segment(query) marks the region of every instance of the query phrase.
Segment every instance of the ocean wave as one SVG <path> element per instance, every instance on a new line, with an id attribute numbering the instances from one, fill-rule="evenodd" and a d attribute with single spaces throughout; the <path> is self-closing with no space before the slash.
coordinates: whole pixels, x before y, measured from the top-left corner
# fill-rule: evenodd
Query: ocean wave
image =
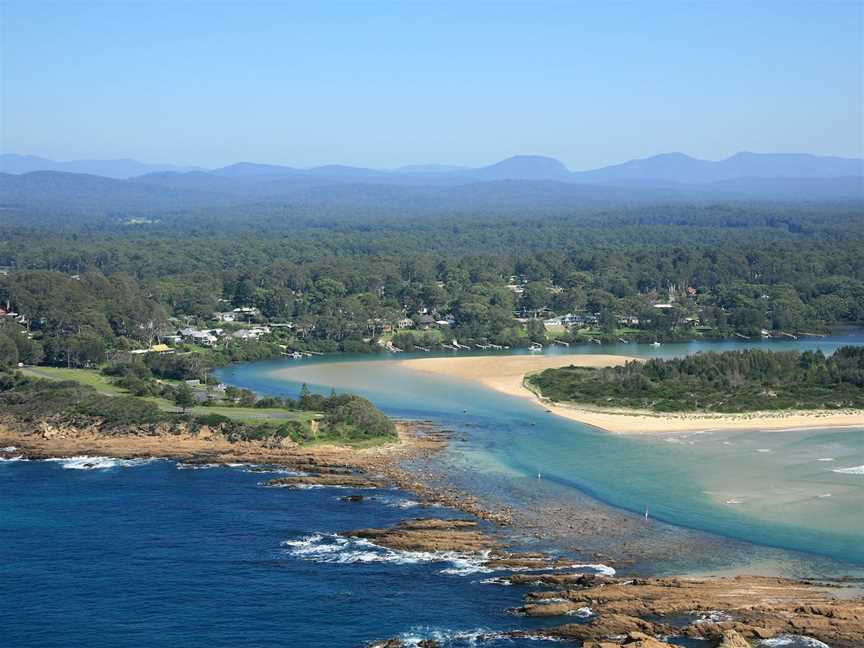
<path id="1" fill-rule="evenodd" d="M 732 620 L 733 618 L 731 615 L 723 611 L 718 610 L 700 611 L 695 610 L 690 612 L 696 616 L 694 623 L 698 624 L 703 623 L 718 623 Z"/>
<path id="2" fill-rule="evenodd" d="M 0 462 L 10 462 L 29 461 L 22 456 L 24 455 L 16 455 L 18 456 L 6 457 L 0 457 Z"/>
<path id="3" fill-rule="evenodd" d="M 84 470 L 95 470 L 108 469 L 118 467 L 135 467 L 147 464 L 155 460 L 152 458 L 122 459 L 113 457 L 99 456 L 91 456 L 84 455 L 62 458 L 48 458 L 43 461 L 60 463 L 63 469 Z"/>
<path id="4" fill-rule="evenodd" d="M 836 469 L 835 468 L 832 472 L 840 474 L 864 475 L 864 465 L 859 466 L 851 467 L 848 468 Z"/>
<path id="5" fill-rule="evenodd" d="M 423 502 L 415 500 L 403 498 L 383 497 L 378 501 L 389 507 L 404 509 L 409 509 L 419 507 L 427 508 L 440 507 L 440 504 L 433 502 Z"/>
<path id="6" fill-rule="evenodd" d="M 483 628 L 463 631 L 422 627 L 417 627 L 397 636 L 404 646 L 413 648 L 418 647 L 425 642 L 434 642 L 442 647 L 453 648 L 472 647 L 482 643 L 504 640 L 509 642 L 510 637 L 504 632 L 489 630 Z M 561 639 L 538 634 L 526 634 L 519 634 L 519 639 L 524 640 L 560 642 Z M 382 643 L 372 643 L 373 648 L 386 644 Z"/>
<path id="7" fill-rule="evenodd" d="M 345 536 L 331 533 L 316 533 L 294 540 L 286 540 L 281 543 L 287 554 L 295 558 L 324 563 L 349 564 L 379 563 L 412 564 L 450 563 L 438 572 L 445 575 L 464 576 L 505 571 L 512 572 L 560 570 L 590 570 L 594 573 L 610 576 L 615 576 L 615 568 L 602 564 L 583 564 L 579 563 L 554 567 L 539 565 L 535 567 L 513 567 L 493 568 L 486 565 L 491 552 L 485 551 L 474 554 L 469 554 L 452 551 L 435 551 L 431 552 L 419 551 L 395 550 L 377 545 L 365 539 Z M 488 579 L 482 582 L 505 584 L 502 581 L 495 581 Z"/>
<path id="8" fill-rule="evenodd" d="M 241 464 L 248 468 L 242 471 L 246 473 L 271 474 L 277 474 L 287 476 L 308 476 L 309 473 L 291 470 L 286 468 L 273 467 L 250 464 Z"/>
<path id="9" fill-rule="evenodd" d="M 760 648 L 831 648 L 827 644 L 811 637 L 800 635 L 783 634 L 773 638 L 761 640 L 759 644 Z"/>
<path id="10" fill-rule="evenodd" d="M 413 500 L 406 500 L 408 499 L 391 502 L 384 502 L 390 506 L 394 506 L 398 508 L 406 509 L 421 506 L 421 502 Z"/>
<path id="11" fill-rule="evenodd" d="M 267 487 L 288 488 L 303 490 L 333 489 L 342 490 L 375 490 L 377 487 L 369 486 L 353 486 L 334 484 L 304 484 L 273 484 L 267 485 Z"/>
<path id="12" fill-rule="evenodd" d="M 193 463 L 177 462 L 174 467 L 179 470 L 202 470 L 222 468 L 242 469 L 242 472 L 248 473 L 269 474 L 278 474 L 288 476 L 306 476 L 308 473 L 290 470 L 286 468 L 275 466 L 251 463 L 240 463 L 236 462 L 224 463 L 213 462 L 205 463 Z"/>
<path id="13" fill-rule="evenodd" d="M 822 462 L 833 462 L 834 460 L 834 458 L 830 457 L 824 457 L 826 458 L 821 458 L 817 459 L 817 461 Z"/>
<path id="14" fill-rule="evenodd" d="M 603 564 L 589 564 L 575 563 L 575 564 L 552 566 L 540 564 L 536 567 L 523 566 L 517 567 L 507 567 L 497 571 L 527 572 L 536 571 L 550 571 L 575 570 L 580 573 L 584 570 L 591 570 L 592 573 L 611 577 L 615 575 L 616 571 L 613 567 Z"/>
<path id="15" fill-rule="evenodd" d="M 450 567 L 446 568 L 439 573 L 451 575 L 467 575 L 477 573 L 488 573 L 492 570 L 482 565 L 488 558 L 488 551 L 473 555 L 450 551 L 439 551 L 431 552 L 395 550 L 379 546 L 365 539 L 350 537 L 327 533 L 316 533 L 296 540 L 287 540 L 280 543 L 292 557 L 322 563 L 351 564 L 387 563 L 400 564 L 450 563 Z"/>
<path id="16" fill-rule="evenodd" d="M 223 464 L 215 463 L 204 463 L 200 464 L 192 463 L 177 462 L 174 467 L 179 470 L 202 470 L 206 469 L 219 468 L 223 466 Z"/>
<path id="17" fill-rule="evenodd" d="M 506 586 L 512 586 L 512 583 L 510 579 L 502 577 L 491 577 L 480 580 L 479 583 L 484 584 L 492 584 Z"/>

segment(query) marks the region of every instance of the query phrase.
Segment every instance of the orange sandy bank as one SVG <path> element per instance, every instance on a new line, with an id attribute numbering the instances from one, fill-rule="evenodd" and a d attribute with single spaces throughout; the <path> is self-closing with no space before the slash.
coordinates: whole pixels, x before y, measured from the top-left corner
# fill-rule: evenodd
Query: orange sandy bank
<path id="1" fill-rule="evenodd" d="M 614 433 L 633 434 L 688 432 L 712 429 L 756 429 L 777 430 L 799 428 L 864 426 L 864 410 L 756 412 L 737 414 L 705 413 L 659 414 L 640 410 L 606 409 L 558 403 L 554 404 L 538 396 L 524 385 L 524 376 L 535 371 L 566 366 L 597 367 L 619 366 L 637 358 L 624 356 L 593 354 L 585 355 L 567 354 L 563 355 L 487 356 L 477 357 L 425 358 L 400 361 L 402 365 L 409 369 L 475 381 L 500 392 L 519 397 L 534 398 L 555 415 L 588 424 Z"/>

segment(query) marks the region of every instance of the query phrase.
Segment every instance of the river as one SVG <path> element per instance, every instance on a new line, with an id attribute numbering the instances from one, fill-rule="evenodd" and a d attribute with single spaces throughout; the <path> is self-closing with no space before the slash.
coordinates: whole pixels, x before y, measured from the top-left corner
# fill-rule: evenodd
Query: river
<path id="1" fill-rule="evenodd" d="M 512 398 L 471 383 L 409 370 L 392 361 L 392 357 L 346 356 L 295 360 L 277 360 L 232 366 L 218 371 L 220 380 L 265 394 L 296 396 L 303 381 L 317 391 L 352 391 L 368 397 L 391 416 L 434 421 L 458 432 L 458 440 L 437 460 L 455 483 L 471 491 L 492 494 L 515 505 L 538 506 L 538 501 L 563 501 L 588 496 L 616 508 L 640 514 L 647 509 L 652 520 L 769 548 L 791 550 L 793 555 L 754 549 L 745 556 L 712 556 L 710 568 L 733 569 L 764 563 L 786 562 L 786 571 L 798 573 L 807 562 L 826 570 L 822 558 L 838 562 L 830 571 L 840 573 L 864 565 L 864 478 L 856 468 L 864 465 L 864 420 L 860 428 L 771 431 L 722 431 L 644 436 L 614 435 L 556 417 L 529 399 Z M 779 350 L 821 349 L 826 354 L 845 344 L 864 344 L 864 333 L 856 329 L 832 337 L 777 341 L 692 342 L 659 346 L 623 344 L 546 351 L 558 353 L 607 353 L 637 356 L 671 357 L 707 351 L 758 347 Z M 676 556 L 653 568 L 672 571 L 704 570 L 706 555 Z M 399 354 L 399 359 L 429 355 Z"/>
<path id="2" fill-rule="evenodd" d="M 431 638 L 448 647 L 517 648 L 538 645 L 535 640 L 504 638 L 499 632 L 562 623 L 562 618 L 530 619 L 505 612 L 520 603 L 526 589 L 496 584 L 496 575 L 459 556 L 394 552 L 336 534 L 354 529 L 388 525 L 413 516 L 465 516 L 445 508 L 421 509 L 412 494 L 395 489 L 365 490 L 362 504 L 342 500 L 354 490 L 264 488 L 267 475 L 247 466 L 193 468 L 165 460 L 74 459 L 0 462 L 0 542 L 5 562 L 0 574 L 2 644 L 16 647 L 157 646 L 285 646 L 357 648 L 372 640 L 399 635 L 409 646 Z M 617 564 L 619 572 L 765 571 L 805 575 L 861 575 L 864 571 L 863 475 L 833 470 L 864 465 L 863 429 L 691 434 L 644 437 L 615 436 L 550 415 L 529 399 L 511 398 L 475 385 L 406 370 L 389 358 L 338 357 L 233 365 L 218 372 L 223 381 L 271 394 L 297 395 L 303 381 L 326 393 L 332 388 L 362 393 L 395 417 L 432 420 L 455 431 L 451 445 L 428 462 L 457 486 L 532 513 L 541 523 L 554 508 L 553 524 L 577 533 L 580 545 L 518 532 L 523 543 L 546 543 L 572 554 L 597 541 L 613 559 L 636 545 L 636 564 Z M 745 346 L 742 343 L 586 348 L 577 352 L 671 355 Z M 864 344 L 860 331 L 828 339 L 773 343 L 770 348 L 821 348 L 827 352 L 841 344 Z M 592 537 L 579 536 L 579 514 L 588 509 L 607 522 Z M 675 639 L 676 645 L 706 648 L 705 641 Z"/>

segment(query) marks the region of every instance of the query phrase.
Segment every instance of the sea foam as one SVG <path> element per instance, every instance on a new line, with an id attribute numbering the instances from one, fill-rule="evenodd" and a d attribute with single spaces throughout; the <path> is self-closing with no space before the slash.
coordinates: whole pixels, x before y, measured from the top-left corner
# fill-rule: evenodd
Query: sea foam
<path id="1" fill-rule="evenodd" d="M 859 466 L 851 467 L 848 468 L 835 469 L 831 472 L 841 474 L 864 475 L 864 465 Z"/>
<path id="2" fill-rule="evenodd" d="M 434 642 L 440 645 L 452 648 L 472 647 L 500 640 L 508 641 L 509 637 L 506 633 L 484 629 L 466 630 L 453 630 L 424 627 L 415 627 L 407 632 L 400 634 L 398 638 L 404 646 L 412 648 L 420 646 L 425 642 Z M 519 634 L 520 640 L 528 640 L 558 642 L 562 639 L 538 634 L 526 634 Z M 385 645 L 383 644 L 373 643 L 372 648 Z"/>
<path id="3" fill-rule="evenodd" d="M 773 638 L 761 640 L 759 644 L 760 648 L 831 648 L 827 644 L 811 637 L 800 635 L 783 634 Z"/>
<path id="4" fill-rule="evenodd" d="M 144 465 L 155 460 L 151 458 L 129 459 L 123 459 L 111 457 L 83 455 L 63 458 L 48 458 L 43 461 L 60 463 L 63 469 L 86 470 L 96 470 L 113 468 L 118 467 L 134 467 Z"/>
<path id="5" fill-rule="evenodd" d="M 465 575 L 477 573 L 489 573 L 493 571 L 482 564 L 488 559 L 488 551 L 473 555 L 450 551 L 438 551 L 432 552 L 392 550 L 375 544 L 365 539 L 349 537 L 328 533 L 317 533 L 295 540 L 286 540 L 281 543 L 289 555 L 296 558 L 324 563 L 349 564 L 389 563 L 397 564 L 449 563 L 449 567 L 443 569 L 441 573 L 452 575 Z"/>
<path id="6" fill-rule="evenodd" d="M 698 624 L 705 623 L 716 623 L 730 621 L 734 618 L 726 612 L 718 610 L 700 611 L 694 611 L 696 610 L 690 612 L 696 616 L 694 623 Z"/>

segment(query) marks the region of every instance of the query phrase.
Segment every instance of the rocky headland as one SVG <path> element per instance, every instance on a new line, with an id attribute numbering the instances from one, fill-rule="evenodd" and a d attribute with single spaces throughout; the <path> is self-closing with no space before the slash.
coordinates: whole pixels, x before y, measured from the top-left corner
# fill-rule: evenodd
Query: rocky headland
<path id="1" fill-rule="evenodd" d="M 728 578 L 624 578 L 585 571 L 578 558 L 512 550 L 496 529 L 512 520 L 507 509 L 492 511 L 471 496 L 403 469 L 404 462 L 431 456 L 446 445 L 450 434 L 425 423 L 399 423 L 399 443 L 361 450 L 335 446 L 308 446 L 229 440 L 215 428 L 198 429 L 195 433 L 176 427 L 170 429 L 138 428 L 108 435 L 95 428 L 79 429 L 56 427 L 45 424 L 35 429 L 24 429 L 0 422 L 0 446 L 8 454 L 32 459 L 79 456 L 108 456 L 122 458 L 162 457 L 189 464 L 236 463 L 283 467 L 297 473 L 265 482 L 266 486 L 295 488 L 340 486 L 352 489 L 398 487 L 415 492 L 424 504 L 442 505 L 471 514 L 475 519 L 420 518 L 402 521 L 392 527 L 350 530 L 341 535 L 363 539 L 396 551 L 454 552 L 475 557 L 479 564 L 495 572 L 497 582 L 528 589 L 520 606 L 511 613 L 546 620 L 543 627 L 530 632 L 530 636 L 581 643 L 584 648 L 608 648 L 625 645 L 631 648 L 667 648 L 666 636 L 704 638 L 723 648 L 744 648 L 749 642 L 787 634 L 810 636 L 834 648 L 860 648 L 864 631 L 864 599 L 842 597 L 842 586 L 756 576 Z M 365 495 L 353 493 L 342 499 L 362 504 Z M 375 644 L 389 648 L 401 646 L 399 638 Z M 548 621 L 560 618 L 561 624 L 549 626 Z M 619 567 L 628 563 L 603 560 Z"/>
<path id="2" fill-rule="evenodd" d="M 834 648 L 860 648 L 864 630 L 864 599 L 837 596 L 843 586 L 837 583 L 815 583 L 775 577 L 741 576 L 730 578 L 623 578 L 581 571 L 576 558 L 510 551 L 500 541 L 484 532 L 475 521 L 422 518 L 403 521 L 390 528 L 347 531 L 343 535 L 362 538 L 389 549 L 409 551 L 451 551 L 474 554 L 485 568 L 496 571 L 498 583 L 527 587 L 522 606 L 511 610 L 513 614 L 562 620 L 562 624 L 505 634 L 511 638 L 526 637 L 571 641 L 587 648 L 611 648 L 618 645 L 633 648 L 664 648 L 673 646 L 663 638 L 682 637 L 704 639 L 721 648 L 749 648 L 752 642 L 786 635 L 809 636 Z M 373 644 L 382 648 L 397 648 L 403 644 L 396 638 Z M 485 638 L 498 640 L 502 635 L 498 633 Z M 429 648 L 436 645 L 434 641 L 426 641 Z"/>

